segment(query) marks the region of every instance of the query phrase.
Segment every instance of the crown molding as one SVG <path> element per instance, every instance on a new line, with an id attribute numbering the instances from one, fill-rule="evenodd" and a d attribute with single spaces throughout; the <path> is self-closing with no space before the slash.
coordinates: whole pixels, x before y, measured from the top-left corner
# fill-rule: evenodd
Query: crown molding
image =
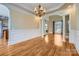
<path id="1" fill-rule="evenodd" d="M 60 5 L 54 8 L 49 9 L 47 12 L 48 13 L 57 9 L 58 9 L 64 5 L 66 3 L 61 3 Z"/>
<path id="2" fill-rule="evenodd" d="M 21 6 L 16 4 L 17 3 L 5 3 L 3 4 L 8 5 L 16 7 L 22 9 L 27 12 L 34 15 L 34 12 L 27 7 L 25 8 Z M 66 3 L 63 3 L 58 6 L 54 8 L 49 9 L 46 13 L 46 14 L 50 13 L 50 12 L 60 8 L 61 7 Z"/>
<path id="3" fill-rule="evenodd" d="M 25 11 L 29 13 L 33 14 L 35 13 L 30 10 L 31 9 L 25 8 L 14 3 L 12 5 L 24 10 Z"/>
<path id="4" fill-rule="evenodd" d="M 72 3 L 66 3 L 64 4 L 59 8 L 55 10 L 49 12 L 45 15 L 63 15 L 64 14 L 64 10 L 67 8 L 69 8 L 67 7 L 74 4 Z"/>
<path id="5" fill-rule="evenodd" d="M 34 16 L 35 15 L 34 12 L 27 7 L 28 8 L 21 7 L 23 6 L 18 5 L 15 3 L 4 3 L 2 4 L 6 6 L 10 9 L 18 9 L 18 12 L 20 9 L 20 12 L 24 12 L 23 11 L 29 14 Z M 53 14 L 53 13 L 62 9 L 63 9 L 69 5 L 71 4 L 69 3 L 62 3 L 62 4 L 58 6 L 47 11 L 46 14 L 47 15 Z"/>
<path id="6" fill-rule="evenodd" d="M 26 9 L 14 4 L 15 3 L 3 3 L 3 5 L 7 7 L 9 10 L 14 10 L 25 13 L 26 14 L 34 16 L 34 14 L 30 11 Z M 12 11 L 10 11 L 10 12 L 11 12 Z"/>

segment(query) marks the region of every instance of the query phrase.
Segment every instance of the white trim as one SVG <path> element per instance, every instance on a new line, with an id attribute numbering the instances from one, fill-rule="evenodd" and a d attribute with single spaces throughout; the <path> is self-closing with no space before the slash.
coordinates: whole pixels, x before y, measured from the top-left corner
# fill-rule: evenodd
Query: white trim
<path id="1" fill-rule="evenodd" d="M 48 10 L 47 13 L 55 10 L 58 9 L 64 5 L 66 3 L 61 3 L 60 5 L 54 8 Z"/>
<path id="2" fill-rule="evenodd" d="M 65 16 L 63 16 L 63 42 L 65 42 Z"/>

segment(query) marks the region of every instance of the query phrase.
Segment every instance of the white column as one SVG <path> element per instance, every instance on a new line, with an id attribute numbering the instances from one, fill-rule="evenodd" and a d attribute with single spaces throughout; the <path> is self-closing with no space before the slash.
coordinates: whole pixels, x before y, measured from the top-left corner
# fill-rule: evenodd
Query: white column
<path id="1" fill-rule="evenodd" d="M 43 19 L 44 21 L 43 16 L 40 20 L 39 27 L 40 32 L 42 39 L 44 34 L 43 27 Z"/>
<path id="2" fill-rule="evenodd" d="M 65 15 L 63 15 L 63 42 L 66 42 L 65 37 Z"/>
<path id="3" fill-rule="evenodd" d="M 42 36 L 43 39 L 44 33 L 43 24 L 44 26 L 43 21 L 44 19 L 41 20 L 41 24 L 42 28 L 41 26 L 42 30 L 41 28 Z"/>

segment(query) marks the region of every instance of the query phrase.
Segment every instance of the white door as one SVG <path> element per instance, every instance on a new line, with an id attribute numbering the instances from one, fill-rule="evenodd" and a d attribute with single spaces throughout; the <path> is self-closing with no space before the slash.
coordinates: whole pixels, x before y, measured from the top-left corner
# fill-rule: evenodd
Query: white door
<path id="1" fill-rule="evenodd" d="M 0 40 L 2 37 L 2 21 L 0 21 Z"/>

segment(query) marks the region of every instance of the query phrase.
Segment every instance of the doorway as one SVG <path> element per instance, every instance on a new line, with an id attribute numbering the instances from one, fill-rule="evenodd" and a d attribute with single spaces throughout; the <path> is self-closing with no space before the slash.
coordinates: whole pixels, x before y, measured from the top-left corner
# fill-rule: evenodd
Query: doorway
<path id="1" fill-rule="evenodd" d="M 69 19 L 69 15 L 65 15 L 65 36 L 68 40 L 69 38 L 69 26 L 70 28 Z"/>
<path id="2" fill-rule="evenodd" d="M 57 21 L 53 21 L 53 34 L 63 34 L 63 21 L 61 20 Z"/>
<path id="3" fill-rule="evenodd" d="M 4 16 L 0 16 L 0 39 L 2 39 L 8 41 L 8 17 Z"/>
<path id="4" fill-rule="evenodd" d="M 0 41 L 2 38 L 2 21 L 0 19 Z"/>
<path id="5" fill-rule="evenodd" d="M 4 4 L 0 4 L 0 43 L 2 47 L 4 44 L 7 45 L 8 44 L 9 39 L 9 35 L 10 31 L 9 33 L 10 29 L 10 10 L 8 9 L 9 8 L 4 5 Z M 7 44 L 6 44 L 4 43 L 8 43 Z"/>

